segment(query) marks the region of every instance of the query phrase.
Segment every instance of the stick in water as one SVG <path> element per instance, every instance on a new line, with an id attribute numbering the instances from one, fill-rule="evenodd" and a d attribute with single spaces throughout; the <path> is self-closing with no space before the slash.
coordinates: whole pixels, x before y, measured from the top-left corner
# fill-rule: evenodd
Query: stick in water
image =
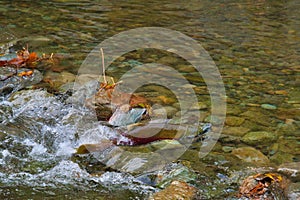
<path id="1" fill-rule="evenodd" d="M 107 84 L 107 82 L 105 74 L 105 70 L 104 59 L 104 55 L 103 50 L 104 49 L 100 48 L 102 60 L 102 67 L 103 73 L 104 83 Z"/>

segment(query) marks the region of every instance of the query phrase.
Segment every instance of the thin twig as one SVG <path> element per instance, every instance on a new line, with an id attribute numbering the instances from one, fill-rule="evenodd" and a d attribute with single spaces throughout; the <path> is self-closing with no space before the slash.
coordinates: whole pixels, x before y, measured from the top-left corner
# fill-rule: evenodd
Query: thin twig
<path id="1" fill-rule="evenodd" d="M 101 48 L 100 48 L 102 60 L 102 67 L 103 73 L 104 83 L 107 84 L 107 82 L 105 74 L 105 70 L 104 57 L 103 49 Z"/>
<path id="2" fill-rule="evenodd" d="M 115 85 L 115 83 L 113 77 L 111 77 L 112 84 Z"/>

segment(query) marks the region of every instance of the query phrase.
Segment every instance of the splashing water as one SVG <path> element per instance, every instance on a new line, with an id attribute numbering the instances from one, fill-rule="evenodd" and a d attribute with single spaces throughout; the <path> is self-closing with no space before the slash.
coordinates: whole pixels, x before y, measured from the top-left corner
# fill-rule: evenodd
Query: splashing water
<path id="1" fill-rule="evenodd" d="M 92 196 L 100 192 L 102 196 L 109 195 L 108 188 L 122 189 L 121 193 L 112 196 L 121 195 L 125 191 L 127 195 L 141 196 L 154 191 L 153 187 L 144 185 L 132 176 L 127 174 L 114 172 L 106 172 L 99 176 L 92 176 L 84 169 L 80 168 L 79 164 L 71 160 L 71 156 L 79 145 L 87 143 L 95 143 L 111 134 L 111 129 L 90 120 L 91 114 L 84 108 L 76 108 L 61 102 L 55 97 L 42 90 L 29 90 L 16 93 L 10 100 L 1 102 L 1 110 L 8 108 L 12 110 L 12 114 L 5 112 L 4 120 L 0 124 L 0 147 L 1 151 L 0 156 L 0 185 L 6 185 L 0 189 L 2 197 L 5 198 L 12 196 L 26 197 L 43 191 L 43 195 L 48 192 L 49 195 L 65 194 L 62 191 L 74 190 L 88 192 L 85 196 Z M 22 188 L 24 187 L 29 191 L 28 194 L 18 193 L 17 188 Z M 71 198 L 78 198 L 76 195 Z"/>

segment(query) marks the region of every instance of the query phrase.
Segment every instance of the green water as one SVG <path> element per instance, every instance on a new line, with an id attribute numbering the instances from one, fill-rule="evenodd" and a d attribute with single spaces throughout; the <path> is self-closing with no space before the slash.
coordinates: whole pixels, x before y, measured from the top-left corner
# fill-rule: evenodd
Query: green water
<path id="1" fill-rule="evenodd" d="M 300 81 L 299 77 L 300 69 L 300 4 L 298 0 L 278 1 L 239 1 L 235 0 L 225 1 L 133 1 L 71 1 L 67 0 L 47 1 L 11 1 L 1 0 L 0 5 L 0 44 L 6 43 L 12 40 L 26 38 L 30 48 L 34 51 L 48 53 L 60 54 L 64 58 L 59 67 L 75 74 L 90 51 L 104 40 L 118 33 L 135 28 L 152 26 L 168 28 L 183 33 L 197 41 L 206 49 L 220 71 L 226 91 L 227 100 L 227 117 L 222 136 L 209 156 L 200 161 L 197 156 L 197 148 L 187 151 L 180 160 L 189 161 L 191 168 L 198 172 L 202 171 L 203 167 L 218 163 L 226 162 L 225 166 L 232 170 L 240 170 L 247 166 L 256 166 L 252 163 L 243 162 L 239 167 L 239 160 L 231 154 L 231 149 L 241 147 L 250 146 L 262 152 L 270 161 L 264 164 L 275 168 L 284 163 L 291 162 L 300 162 L 300 109 Z M 108 74 L 118 78 L 121 74 L 130 69 L 130 62 L 134 61 L 145 62 L 159 62 L 170 65 L 183 73 L 187 80 L 196 86 L 194 90 L 205 107 L 201 112 L 201 120 L 209 122 L 209 96 L 202 80 L 194 76 L 189 67 L 184 67 L 187 63 L 183 60 L 171 54 L 160 51 L 141 51 L 124 54 L 126 66 L 121 68 L 117 66 L 123 61 L 118 61 Z M 264 131 L 275 134 L 275 139 L 261 139 L 248 142 L 245 136 L 248 132 Z M 41 197 L 43 188 L 31 189 L 25 186 L 20 189 L 19 198 L 30 198 L 26 191 Z M 48 191 L 49 195 L 55 194 L 59 197 L 74 198 L 74 193 L 66 189 L 60 192 L 55 189 Z M 14 192 L 18 186 L 5 186 L 0 184 L 5 197 L 13 199 Z M 125 190 L 111 198 L 122 199 L 121 195 L 132 197 L 136 195 Z M 215 175 L 218 170 L 208 169 L 207 174 Z M 85 198 L 94 198 L 95 192 L 90 192 Z M 108 192 L 99 196 L 99 199 L 109 196 Z M 45 74 L 52 69 L 41 69 Z M 163 95 L 168 96 L 168 92 L 160 91 Z M 143 92 L 147 95 L 147 88 Z M 218 187 L 223 190 L 222 186 Z"/>

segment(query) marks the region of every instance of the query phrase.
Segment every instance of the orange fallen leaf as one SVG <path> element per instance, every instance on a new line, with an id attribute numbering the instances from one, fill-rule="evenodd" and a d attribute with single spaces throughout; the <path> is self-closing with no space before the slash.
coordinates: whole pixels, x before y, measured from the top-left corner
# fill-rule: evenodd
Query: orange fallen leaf
<path id="1" fill-rule="evenodd" d="M 33 74 L 33 71 L 29 70 L 31 71 L 24 71 L 19 73 L 18 76 L 22 77 L 23 76 L 29 76 Z"/>

